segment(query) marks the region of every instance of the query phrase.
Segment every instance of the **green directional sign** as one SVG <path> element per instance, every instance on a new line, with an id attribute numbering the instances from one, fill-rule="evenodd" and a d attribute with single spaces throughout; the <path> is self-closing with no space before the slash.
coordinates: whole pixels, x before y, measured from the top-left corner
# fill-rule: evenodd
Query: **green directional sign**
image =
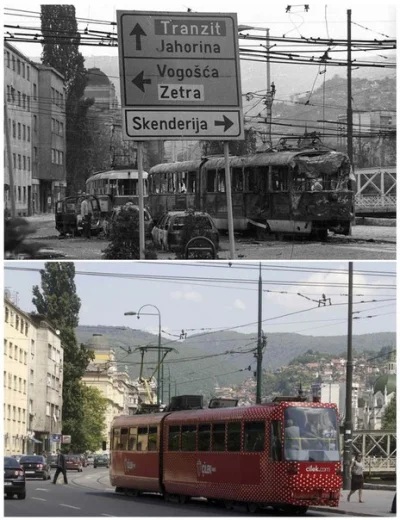
<path id="1" fill-rule="evenodd" d="M 121 89 L 125 139 L 139 139 L 138 126 L 143 125 L 143 139 L 193 139 L 195 133 L 209 139 L 244 139 L 244 134 L 241 96 L 237 20 L 237 14 L 152 12 L 136 11 L 117 11 Z M 194 130 L 190 122 L 198 120 L 201 128 Z M 137 118 L 144 118 L 145 122 L 139 125 Z M 225 125 L 224 118 L 232 123 Z M 159 109 L 157 118 L 154 108 Z M 180 123 L 174 127 L 178 117 Z M 220 117 L 215 119 L 219 111 Z"/>

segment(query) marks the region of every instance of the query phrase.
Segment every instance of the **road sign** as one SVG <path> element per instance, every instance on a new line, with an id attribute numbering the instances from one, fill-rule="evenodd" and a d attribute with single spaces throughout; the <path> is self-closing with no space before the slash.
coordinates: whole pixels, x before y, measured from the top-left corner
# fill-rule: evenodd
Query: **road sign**
<path id="1" fill-rule="evenodd" d="M 210 139 L 244 139 L 244 134 L 241 95 L 237 21 L 236 13 L 184 13 L 129 11 L 117 11 L 121 86 L 121 95 L 124 125 L 124 139 L 192 139 L 198 137 Z"/>
<path id="2" fill-rule="evenodd" d="M 70 444 L 71 442 L 71 436 L 69 435 L 62 435 L 61 440 L 62 444 Z"/>
<path id="3" fill-rule="evenodd" d="M 60 434 L 51 434 L 51 442 L 56 443 L 62 442 L 61 441 L 61 439 L 62 435 Z"/>
<path id="4" fill-rule="evenodd" d="M 241 135 L 242 129 L 240 110 L 215 110 L 199 111 L 187 109 L 174 110 L 154 109 L 132 109 L 128 108 L 124 110 L 124 120 L 127 136 L 132 139 L 139 140 L 143 138 L 150 139 L 169 139 L 173 138 L 180 139 L 210 139 L 213 137 L 220 139 L 222 134 L 224 139 L 236 139 Z"/>

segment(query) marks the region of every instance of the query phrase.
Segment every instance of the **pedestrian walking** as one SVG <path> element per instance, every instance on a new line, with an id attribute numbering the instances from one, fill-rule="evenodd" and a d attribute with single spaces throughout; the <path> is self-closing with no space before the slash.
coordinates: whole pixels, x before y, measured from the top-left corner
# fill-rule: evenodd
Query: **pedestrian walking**
<path id="1" fill-rule="evenodd" d="M 82 200 L 81 205 L 81 214 L 82 218 L 83 234 L 86 238 L 90 239 L 91 237 L 91 214 L 89 204 L 89 202 L 86 197 Z"/>
<path id="2" fill-rule="evenodd" d="M 362 496 L 362 492 L 364 481 L 364 476 L 363 478 L 364 471 L 364 467 L 362 462 L 362 458 L 361 454 L 357 454 L 355 458 L 352 462 L 350 466 L 351 485 L 351 489 L 346 501 L 350 501 L 350 496 L 358 490 L 359 496 L 359 502 L 363 504 Z"/>
<path id="3" fill-rule="evenodd" d="M 60 449 L 57 449 L 57 468 L 54 476 L 53 483 L 54 484 L 56 484 L 58 476 L 59 476 L 60 472 L 63 474 L 64 480 L 64 484 L 68 484 L 68 482 L 66 470 L 66 464 L 65 457 L 62 453 Z"/>

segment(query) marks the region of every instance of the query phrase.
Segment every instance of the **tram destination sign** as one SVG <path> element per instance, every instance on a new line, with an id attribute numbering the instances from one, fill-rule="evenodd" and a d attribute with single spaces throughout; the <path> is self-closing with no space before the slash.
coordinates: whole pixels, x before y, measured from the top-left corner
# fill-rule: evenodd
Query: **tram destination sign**
<path id="1" fill-rule="evenodd" d="M 236 13 L 190 13 L 129 11 L 117 11 L 122 110 L 124 139 L 192 139 L 197 137 L 222 140 L 243 139 L 244 135 L 241 92 L 237 21 Z"/>

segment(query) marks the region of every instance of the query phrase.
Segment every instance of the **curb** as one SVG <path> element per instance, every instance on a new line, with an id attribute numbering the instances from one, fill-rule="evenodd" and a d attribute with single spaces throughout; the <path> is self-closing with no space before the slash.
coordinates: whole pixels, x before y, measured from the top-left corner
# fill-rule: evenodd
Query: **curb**
<path id="1" fill-rule="evenodd" d="M 367 217 L 356 217 L 355 220 L 355 225 L 377 226 L 396 227 L 396 219 Z"/>
<path id="2" fill-rule="evenodd" d="M 377 513 L 366 513 L 350 511 L 342 509 L 332 508 L 320 506 L 311 506 L 308 510 L 317 511 L 344 515 L 353 516 L 371 517 L 384 516 L 392 516 L 390 515 L 396 516 L 396 514 L 389 511 L 385 514 L 380 513 L 382 514 L 378 515 Z"/>

